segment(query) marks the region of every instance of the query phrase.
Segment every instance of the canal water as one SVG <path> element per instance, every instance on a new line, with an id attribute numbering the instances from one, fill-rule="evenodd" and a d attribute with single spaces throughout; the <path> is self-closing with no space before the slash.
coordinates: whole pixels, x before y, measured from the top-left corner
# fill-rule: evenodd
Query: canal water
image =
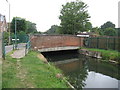
<path id="1" fill-rule="evenodd" d="M 54 52 L 42 53 L 48 60 L 49 61 L 54 62 L 55 66 L 61 69 L 66 77 L 67 77 L 69 82 L 76 88 L 107 88 L 119 88 L 120 90 L 120 75 L 118 69 L 119 71 L 119 66 L 111 63 L 101 61 L 98 59 L 93 58 L 82 55 L 79 54 L 77 50 L 72 50 L 70 51 L 64 51 Z"/>

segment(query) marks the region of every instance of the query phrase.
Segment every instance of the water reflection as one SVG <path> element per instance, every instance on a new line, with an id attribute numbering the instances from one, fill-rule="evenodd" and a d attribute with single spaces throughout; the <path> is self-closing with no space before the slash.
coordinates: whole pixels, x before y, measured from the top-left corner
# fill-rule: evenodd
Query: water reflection
<path id="1" fill-rule="evenodd" d="M 43 53 L 46 58 L 50 61 L 54 61 L 56 66 L 62 70 L 63 70 L 63 73 L 69 78 L 69 82 L 76 88 L 78 89 L 79 87 L 79 89 L 86 88 L 118 88 L 118 82 L 120 79 L 120 77 L 118 73 L 118 67 L 117 65 L 106 62 L 99 62 L 101 61 L 94 58 L 87 57 L 83 55 L 78 54 L 77 51 L 65 51 L 63 52 L 57 52 L 47 53 Z"/>
<path id="2" fill-rule="evenodd" d="M 91 71 L 87 73 L 89 74 L 88 75 L 86 80 L 85 81 L 86 84 L 84 88 L 118 88 L 118 80 L 114 78 L 112 78 L 108 76 L 104 75 L 100 73 L 96 73 L 96 72 Z"/>
<path id="3" fill-rule="evenodd" d="M 87 69 L 84 65 L 84 62 L 83 61 L 79 61 L 79 58 L 78 60 L 72 61 L 68 63 L 64 64 L 63 63 L 59 64 L 56 63 L 56 66 L 61 69 L 62 69 L 65 75 L 68 76 L 69 80 L 70 83 L 76 88 L 81 88 L 85 86 L 84 80 L 85 82 L 86 79 L 88 74 Z M 67 62 L 66 60 L 65 62 Z"/>

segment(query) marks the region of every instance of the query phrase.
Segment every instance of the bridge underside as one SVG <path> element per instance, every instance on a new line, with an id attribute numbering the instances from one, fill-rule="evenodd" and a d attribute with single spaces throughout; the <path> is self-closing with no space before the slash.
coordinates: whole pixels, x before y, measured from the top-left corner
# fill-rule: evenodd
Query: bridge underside
<path id="1" fill-rule="evenodd" d="M 48 48 L 38 49 L 39 52 L 44 52 L 57 51 L 68 50 L 72 50 L 79 49 L 79 47 L 77 46 L 69 46 L 65 47 L 60 47 Z"/>

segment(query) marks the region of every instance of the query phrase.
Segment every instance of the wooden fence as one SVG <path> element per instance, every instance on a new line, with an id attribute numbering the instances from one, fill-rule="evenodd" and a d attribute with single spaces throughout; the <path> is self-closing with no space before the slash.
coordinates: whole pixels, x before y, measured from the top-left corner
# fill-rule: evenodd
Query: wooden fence
<path id="1" fill-rule="evenodd" d="M 85 46 L 89 48 L 94 48 L 103 49 L 107 49 L 105 50 L 109 49 L 114 50 L 119 50 L 120 48 L 120 37 L 91 37 L 86 39 L 85 40 Z"/>

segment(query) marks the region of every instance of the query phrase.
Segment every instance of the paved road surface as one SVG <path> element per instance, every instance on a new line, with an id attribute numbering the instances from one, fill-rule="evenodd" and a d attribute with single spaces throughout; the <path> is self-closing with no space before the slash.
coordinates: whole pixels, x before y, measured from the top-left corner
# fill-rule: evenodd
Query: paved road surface
<path id="1" fill-rule="evenodd" d="M 8 45 L 10 46 L 5 46 L 5 50 L 7 54 L 8 53 L 13 50 L 13 45 Z M 18 44 L 18 49 L 26 48 L 25 47 L 26 44 L 25 43 L 20 43 L 22 44 Z"/>

